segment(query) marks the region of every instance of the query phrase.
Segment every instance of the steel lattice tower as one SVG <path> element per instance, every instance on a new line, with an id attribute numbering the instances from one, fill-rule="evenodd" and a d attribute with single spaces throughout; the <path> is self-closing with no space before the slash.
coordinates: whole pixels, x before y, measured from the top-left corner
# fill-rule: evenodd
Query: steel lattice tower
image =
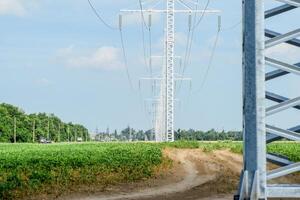
<path id="1" fill-rule="evenodd" d="M 300 5 L 300 0 L 275 0 L 284 3 L 284 5 L 265 11 L 265 4 L 264 0 L 244 0 L 243 5 L 243 87 L 244 105 L 243 109 L 244 129 L 244 168 L 241 177 L 239 192 L 235 199 L 250 199 L 252 200 L 272 198 L 300 198 L 300 185 L 280 184 L 269 184 L 268 181 L 277 178 L 296 172 L 300 171 L 300 163 L 294 163 L 282 156 L 274 154 L 267 154 L 266 149 L 267 144 L 283 138 L 298 141 L 300 140 L 300 126 L 295 127 L 288 130 L 266 124 L 266 117 L 290 108 L 300 110 L 300 97 L 292 99 L 267 91 L 266 92 L 265 82 L 290 74 L 295 74 L 300 75 L 300 64 L 288 63 L 269 57 L 266 57 L 265 50 L 283 43 L 287 43 L 296 47 L 300 47 L 300 41 L 296 38 L 300 36 L 300 28 L 288 33 L 282 34 L 266 29 L 265 30 L 266 19 L 276 16 L 295 9 L 299 9 Z M 273 171 L 267 171 L 267 160 L 281 166 Z M 266 108 L 265 102 L 266 98 L 278 104 Z M 266 66 L 276 67 L 276 70 L 266 73 Z"/>
<path id="2" fill-rule="evenodd" d="M 174 12 L 175 0 L 167 0 L 167 22 L 166 55 L 167 64 L 166 77 L 166 87 L 167 92 L 166 97 L 166 107 L 167 105 L 166 112 L 166 118 L 167 116 L 166 122 L 167 140 L 170 141 L 174 141 L 174 51 L 175 33 L 174 35 L 175 29 L 174 23 L 175 19 Z"/>
<path id="3" fill-rule="evenodd" d="M 133 13 L 141 13 L 143 18 L 143 13 L 147 13 L 150 15 L 154 13 L 165 13 L 166 15 L 165 41 L 164 48 L 164 54 L 162 58 L 164 59 L 163 76 L 159 78 L 151 78 L 154 80 L 161 80 L 161 90 L 159 99 L 163 102 L 158 103 L 157 113 L 157 117 L 154 128 L 156 136 L 156 141 L 165 142 L 170 142 L 174 141 L 174 113 L 175 91 L 175 80 L 184 80 L 183 76 L 182 78 L 175 77 L 174 61 L 175 57 L 174 55 L 175 43 L 175 13 L 184 13 L 190 15 L 194 13 L 210 13 L 212 14 L 221 12 L 218 10 L 208 10 L 210 9 L 200 10 L 196 9 L 194 10 L 189 7 L 186 9 L 180 9 L 182 10 L 175 9 L 175 2 L 178 2 L 182 4 L 181 0 L 166 0 L 166 9 L 148 9 L 132 10 L 124 9 L 120 12 Z M 185 2 L 183 4 L 186 8 Z"/>

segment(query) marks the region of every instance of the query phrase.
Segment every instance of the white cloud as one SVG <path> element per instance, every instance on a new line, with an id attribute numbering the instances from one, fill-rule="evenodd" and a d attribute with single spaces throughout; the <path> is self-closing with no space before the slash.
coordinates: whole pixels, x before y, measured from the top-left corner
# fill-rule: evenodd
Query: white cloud
<path id="1" fill-rule="evenodd" d="M 24 2 L 20 0 L 0 0 L 0 15 L 13 15 L 22 16 L 26 14 L 26 10 L 24 6 Z"/>
<path id="2" fill-rule="evenodd" d="M 40 2 L 41 1 L 35 0 L 0 0 L 0 15 L 9 15 L 22 16 L 26 15 L 33 9 L 37 9 Z"/>
<path id="3" fill-rule="evenodd" d="M 182 46 L 186 46 L 186 45 L 188 38 L 186 34 L 181 32 L 176 32 L 175 35 L 175 40 L 176 44 Z"/>
<path id="4" fill-rule="evenodd" d="M 41 78 L 37 80 L 36 79 L 36 84 L 40 86 L 48 86 L 52 84 L 52 82 L 46 78 Z"/>
<path id="5" fill-rule="evenodd" d="M 58 59 L 62 61 L 67 67 L 74 68 L 84 68 L 95 69 L 112 70 L 119 69 L 123 67 L 121 50 L 118 48 L 113 47 L 109 46 L 104 46 L 97 49 L 91 50 L 87 52 L 83 53 L 78 52 L 78 49 L 77 51 L 73 45 L 69 47 L 58 50 Z"/>

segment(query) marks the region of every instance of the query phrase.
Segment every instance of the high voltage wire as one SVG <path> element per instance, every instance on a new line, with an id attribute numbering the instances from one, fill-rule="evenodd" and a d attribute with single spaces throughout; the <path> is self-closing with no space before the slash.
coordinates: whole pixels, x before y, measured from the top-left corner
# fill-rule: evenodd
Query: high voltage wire
<path id="1" fill-rule="evenodd" d="M 192 8 L 186 3 L 182 0 L 178 0 L 179 3 L 182 4 L 182 5 L 190 10 L 192 10 Z"/>
<path id="2" fill-rule="evenodd" d="M 145 34 L 144 25 L 142 21 L 141 22 L 142 39 L 142 43 L 143 49 L 144 60 L 146 68 L 148 68 L 149 71 L 150 69 L 150 67 L 148 67 L 147 57 L 145 39 Z"/>
<path id="3" fill-rule="evenodd" d="M 210 0 L 208 0 L 205 6 L 204 11 L 198 21 L 194 26 L 193 29 L 196 29 L 202 21 L 204 17 L 205 13 L 205 12 L 207 9 L 210 3 Z M 195 20 L 196 18 L 197 12 L 196 14 L 195 12 Z M 199 0 L 196 1 L 199 2 Z"/>
<path id="4" fill-rule="evenodd" d="M 210 1 L 211 0 L 207 0 L 207 2 L 205 6 L 204 11 L 201 15 L 198 21 L 196 23 L 196 19 L 197 13 L 194 14 L 194 21 L 193 25 L 188 25 L 191 26 L 189 29 L 187 41 L 187 44 L 185 52 L 184 64 L 183 65 L 182 76 L 184 76 L 187 67 L 190 63 L 190 60 L 192 48 L 193 41 L 194 35 L 195 30 L 199 24 L 200 24 L 204 17 L 205 13 L 209 5 Z M 198 8 L 199 0 L 197 0 L 196 7 L 195 9 L 197 10 Z M 179 87 L 179 91 L 182 85 L 182 81 L 181 80 Z M 190 21 L 189 23 L 191 23 Z"/>
<path id="5" fill-rule="evenodd" d="M 142 2 L 143 1 L 139 0 L 139 4 L 141 12 L 141 15 L 142 21 L 145 26 L 145 27 L 150 28 L 146 25 L 148 24 L 145 22 L 143 11 L 143 7 Z"/>
<path id="6" fill-rule="evenodd" d="M 129 70 L 125 47 L 123 35 L 121 27 L 121 23 L 119 28 L 114 27 L 107 23 L 101 16 L 90 0 L 87 0 L 91 8 L 98 19 L 108 28 L 112 30 L 119 30 L 120 39 L 121 43 L 123 57 L 124 63 L 124 65 L 126 69 L 126 73 L 129 84 L 131 89 L 134 90 L 134 88 L 132 82 L 132 81 Z"/>
<path id="7" fill-rule="evenodd" d="M 190 59 L 191 55 L 192 47 L 194 36 L 195 29 L 196 29 L 198 25 L 202 22 L 203 18 L 204 18 L 205 12 L 207 9 L 210 2 L 210 0 L 208 0 L 205 6 L 204 11 L 198 21 L 197 23 L 196 20 L 197 13 L 195 13 L 194 18 L 194 24 L 192 28 L 192 32 L 191 34 L 189 47 L 188 51 L 188 55 L 186 63 L 184 67 L 183 76 L 184 74 L 188 64 L 190 64 Z M 198 6 L 197 4 L 196 8 L 197 10 Z M 199 0 L 196 1 L 199 2 Z"/>
<path id="8" fill-rule="evenodd" d="M 235 28 L 242 23 L 242 21 L 238 21 L 240 22 L 233 24 L 235 25 L 230 26 L 227 28 L 221 29 L 220 27 L 218 30 L 215 41 L 213 45 L 212 52 L 210 57 L 208 66 L 206 72 L 204 76 L 204 78 L 200 87 L 196 92 L 197 93 L 201 91 L 205 85 L 205 83 L 207 79 L 208 75 L 213 63 L 213 61 L 215 54 L 216 49 L 220 34 L 222 31 L 226 31 L 231 30 Z"/>
<path id="9" fill-rule="evenodd" d="M 242 22 L 241 19 L 240 21 L 226 28 L 221 29 L 221 31 L 227 31 L 232 30 L 238 27 Z"/>
<path id="10" fill-rule="evenodd" d="M 133 83 L 132 85 L 132 81 L 129 70 L 127 57 L 126 54 L 125 46 L 123 36 L 122 29 L 120 28 L 119 30 L 121 43 L 123 56 L 125 68 L 126 68 L 126 72 L 129 83 L 132 90 L 134 90 Z"/>
<path id="11" fill-rule="evenodd" d="M 139 4 L 141 12 L 141 24 L 142 36 L 143 50 L 145 66 L 148 67 L 150 74 L 151 78 L 152 76 L 152 68 L 151 64 L 152 48 L 151 28 L 150 19 L 150 15 L 149 18 L 149 23 L 147 26 L 143 12 L 143 7 L 142 2 L 143 1 L 139 0 Z M 149 31 L 149 63 L 147 62 L 147 58 L 145 36 L 144 25 Z"/>
<path id="12" fill-rule="evenodd" d="M 201 91 L 205 85 L 206 82 L 208 77 L 209 72 L 212 66 L 216 50 L 220 34 L 221 30 L 219 29 L 216 35 L 216 37 L 213 45 L 211 54 L 208 65 L 206 71 L 204 75 L 204 77 L 199 89 L 195 92 L 197 93 Z"/>
<path id="13" fill-rule="evenodd" d="M 90 0 L 87 0 L 92 10 L 98 19 L 108 28 L 112 30 L 117 30 L 119 29 L 109 24 L 101 17 L 99 13 Z"/>
<path id="14" fill-rule="evenodd" d="M 152 65 L 152 59 L 151 61 L 152 57 L 152 38 L 151 27 L 149 27 L 149 59 L 150 57 L 149 62 L 150 62 L 149 65 L 150 72 L 151 78 L 153 74 Z"/>

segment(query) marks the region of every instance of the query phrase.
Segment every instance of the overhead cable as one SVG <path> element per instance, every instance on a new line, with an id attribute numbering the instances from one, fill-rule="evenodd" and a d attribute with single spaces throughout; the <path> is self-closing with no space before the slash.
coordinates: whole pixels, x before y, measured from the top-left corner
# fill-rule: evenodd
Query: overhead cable
<path id="1" fill-rule="evenodd" d="M 201 84 L 199 89 L 195 92 L 197 93 L 201 91 L 205 85 L 206 81 L 207 81 L 208 75 L 212 66 L 215 55 L 216 50 L 219 39 L 220 34 L 221 30 L 219 25 L 219 27 L 215 38 L 215 40 L 213 44 L 212 51 L 210 56 L 208 65 Z"/>
<path id="2" fill-rule="evenodd" d="M 124 65 L 126 69 L 126 72 L 129 83 L 132 90 L 134 90 L 133 84 L 132 81 L 129 70 L 127 57 L 126 52 L 123 36 L 122 27 L 122 19 L 120 15 L 119 28 L 120 38 L 122 50 L 123 55 Z"/>
<path id="3" fill-rule="evenodd" d="M 96 16 L 101 22 L 103 24 L 108 28 L 112 30 L 118 30 L 118 28 L 111 25 L 104 20 L 99 13 L 90 0 L 87 0 L 92 10 Z"/>

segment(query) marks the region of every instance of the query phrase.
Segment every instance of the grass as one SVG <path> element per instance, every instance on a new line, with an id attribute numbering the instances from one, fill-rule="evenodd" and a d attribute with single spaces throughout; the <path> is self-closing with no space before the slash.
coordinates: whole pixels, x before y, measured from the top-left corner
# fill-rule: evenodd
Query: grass
<path id="1" fill-rule="evenodd" d="M 296 142 L 292 142 L 285 141 L 281 142 L 277 142 L 267 145 L 267 151 L 270 153 L 275 153 L 286 156 L 287 157 L 292 161 L 296 162 L 300 162 L 300 143 Z M 217 142 L 200 142 L 199 144 L 199 148 L 203 149 L 204 152 L 210 152 L 216 150 L 228 149 L 229 150 L 234 153 L 237 153 L 242 154 L 243 152 L 243 146 L 242 142 L 224 141 L 219 141 Z"/>
<path id="2" fill-rule="evenodd" d="M 62 193 L 65 190 L 82 185 L 96 185 L 104 188 L 108 185 L 127 182 L 131 182 L 148 178 L 153 177 L 159 169 L 171 166 L 168 159 L 163 156 L 162 150 L 165 148 L 199 148 L 208 153 L 215 150 L 228 149 L 235 153 L 242 153 L 242 142 L 223 141 L 215 142 L 177 141 L 173 143 L 93 143 L 71 144 L 53 144 L 49 145 L 29 144 L 0 144 L 0 199 L 17 199 L 26 196 L 39 193 L 46 193 L 57 190 Z M 279 142 L 268 145 L 268 152 L 275 153 L 279 153 L 286 156 L 296 162 L 300 161 L 300 147 L 299 143 L 291 142 Z"/>

